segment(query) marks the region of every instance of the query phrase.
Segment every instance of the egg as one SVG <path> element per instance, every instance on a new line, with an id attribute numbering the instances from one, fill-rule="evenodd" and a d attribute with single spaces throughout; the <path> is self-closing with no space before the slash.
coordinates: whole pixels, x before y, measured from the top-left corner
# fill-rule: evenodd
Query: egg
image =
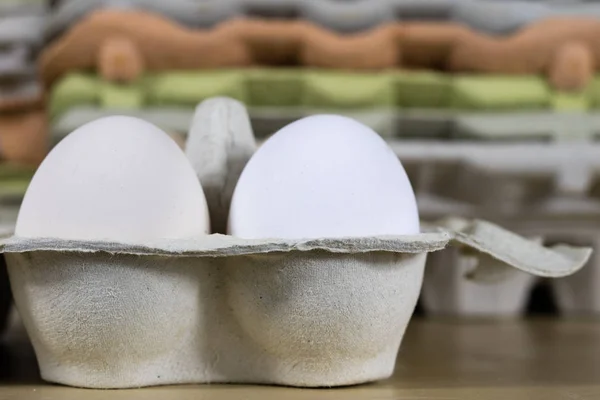
<path id="1" fill-rule="evenodd" d="M 283 128 L 266 141 L 252 157 L 241 174 L 232 198 L 227 231 L 233 236 L 250 239 L 263 238 L 317 238 L 366 237 L 381 235 L 407 235 L 420 233 L 418 212 L 414 192 L 403 166 L 394 152 L 378 134 L 366 126 L 350 118 L 332 115 L 318 115 L 299 120 Z"/>
<path id="2" fill-rule="evenodd" d="M 207 203 L 201 186 L 194 170 L 182 151 L 169 136 L 158 128 L 140 119 L 121 116 L 112 116 L 97 120 L 82 126 L 66 137 L 51 151 L 35 173 L 22 203 L 14 233 L 19 237 L 54 238 L 81 240 L 95 240 L 142 244 L 150 240 L 165 238 L 175 239 L 208 234 L 210 224 Z"/>

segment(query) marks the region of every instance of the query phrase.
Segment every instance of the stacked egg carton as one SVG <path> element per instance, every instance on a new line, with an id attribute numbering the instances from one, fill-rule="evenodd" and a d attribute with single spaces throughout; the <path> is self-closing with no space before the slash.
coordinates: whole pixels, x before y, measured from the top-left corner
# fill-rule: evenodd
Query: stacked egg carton
<path id="1" fill-rule="evenodd" d="M 35 63 L 35 56 L 42 44 L 45 9 L 44 1 L 29 0 L 27 1 L 7 0 L 0 2 L 0 230 L 2 235 L 11 230 L 16 218 L 22 200 L 36 165 L 42 160 L 46 151 L 45 133 L 47 123 L 44 116 L 41 86 L 37 78 Z M 0 335 L 5 329 L 12 301 L 4 257 L 0 261 Z"/>
<path id="2" fill-rule="evenodd" d="M 598 249 L 600 207 L 595 189 L 599 170 L 600 145 L 595 143 L 599 130 L 596 106 L 596 80 L 592 79 L 585 88 L 560 90 L 530 77 L 516 77 L 515 84 L 520 78 L 522 83 L 517 90 L 511 90 L 501 79 L 498 83 L 522 101 L 529 96 L 529 106 L 522 104 L 513 108 L 521 112 L 461 113 L 450 119 L 450 143 L 434 143 L 415 140 L 395 144 L 396 152 L 410 165 L 409 170 L 419 193 L 422 214 L 432 219 L 444 215 L 474 215 L 494 220 L 526 235 L 543 238 L 547 241 L 565 240 L 577 243 L 586 243 Z M 533 286 L 538 280 L 528 275 L 515 272 L 508 282 L 494 285 L 494 290 L 487 290 L 460 278 L 472 265 L 472 257 L 456 250 L 431 256 L 424 286 L 423 303 L 429 312 L 438 314 L 480 316 L 513 316 L 522 314 Z M 498 36 L 520 33 L 529 24 L 559 16 L 598 16 L 598 5 L 591 3 L 558 2 L 550 4 L 530 2 L 465 2 L 453 8 L 451 17 L 479 31 Z M 564 314 L 600 314 L 600 262 L 593 258 L 587 268 L 573 277 L 553 282 L 552 287 L 557 305 Z M 480 100 L 504 101 L 508 99 L 489 90 Z M 449 257 L 455 258 L 455 268 L 448 270 L 441 262 Z M 455 92 L 465 92 L 465 83 L 455 79 Z"/>
<path id="3" fill-rule="evenodd" d="M 0 224 L 10 224 L 14 222 L 18 208 L 35 167 L 44 156 L 47 149 L 45 140 L 46 122 L 43 110 L 42 90 L 36 74 L 35 57 L 42 44 L 45 13 L 45 5 L 43 1 L 22 1 L 11 0 L 0 3 L 0 179 Z"/>
<path id="4" fill-rule="evenodd" d="M 51 40 L 59 37 L 82 19 L 97 10 L 106 8 L 121 9 L 139 9 L 163 15 L 188 27 L 203 28 L 208 28 L 228 19 L 241 15 L 242 10 L 238 1 L 226 0 L 207 0 L 203 1 L 189 0 L 174 0 L 170 1 L 150 0 L 91 0 L 85 1 L 69 0 L 54 1 L 51 7 L 52 11 L 48 18 L 46 33 L 46 39 Z"/>
<path id="5" fill-rule="evenodd" d="M 481 50 L 488 34 L 503 40 L 522 37 L 530 44 L 549 32 L 539 25 L 556 16 L 600 16 L 598 3 L 464 0 L 359 0 L 351 2 L 312 0 L 172 1 L 61 1 L 50 15 L 47 33 L 49 46 L 42 60 L 42 74 L 51 91 L 49 106 L 55 143 L 83 123 L 117 112 L 141 117 L 174 134 L 182 143 L 189 127 L 195 104 L 206 98 L 222 94 L 248 103 L 256 134 L 264 138 L 293 120 L 316 113 L 333 112 L 351 116 L 375 129 L 392 143 L 408 170 L 419 194 L 422 217 L 432 220 L 444 215 L 484 216 L 525 234 L 551 241 L 571 239 L 580 244 L 596 244 L 598 233 L 594 227 L 598 214 L 595 188 L 596 171 L 594 142 L 600 130 L 600 83 L 586 65 L 586 46 L 593 46 L 593 37 L 562 52 L 557 48 L 557 58 L 575 59 L 575 76 L 563 76 L 560 63 L 546 69 L 559 71 L 544 78 L 526 62 L 500 63 L 497 54 Z M 431 314 L 514 316 L 521 313 L 534 279 L 516 272 L 513 282 L 495 286 L 496 292 L 487 298 L 462 277 L 470 266 L 471 258 L 456 251 L 432 257 L 431 265 L 440 263 L 434 257 L 455 258 L 455 269 L 431 267 L 425 286 L 424 305 Z M 166 50 L 155 40 L 150 54 L 126 40 L 136 27 L 118 28 L 119 17 L 102 15 L 105 8 L 144 10 L 148 15 L 135 18 L 178 40 Z M 580 281 L 592 286 L 594 279 L 581 275 L 555 284 L 558 302 L 565 312 L 600 312 L 600 302 L 594 299 L 593 288 L 570 289 Z M 67 47 L 78 48 L 78 38 L 95 36 L 106 57 L 91 55 L 88 59 L 110 60 L 91 64 L 82 59 L 65 69 L 65 60 L 75 59 Z M 122 41 L 104 46 L 101 24 L 121 29 Z M 449 51 L 468 53 L 473 50 L 484 55 L 477 59 L 449 58 Z M 173 56 L 179 47 L 194 55 L 194 60 Z M 201 50 L 210 48 L 207 37 L 219 44 L 220 52 Z M 265 19 L 260 23 L 231 19 L 240 16 Z M 591 20 L 589 32 L 600 31 L 600 21 Z M 593 262 L 584 274 L 598 274 L 599 266 Z M 163 60 L 183 58 L 178 65 L 169 65 Z M 587 293 L 575 299 L 572 293 Z M 399 57 L 378 57 L 397 53 Z M 348 66 L 355 72 L 341 72 Z"/>
<path id="6" fill-rule="evenodd" d="M 501 72 L 479 80 L 470 75 L 457 80 L 446 74 L 433 73 L 397 74 L 384 78 L 378 73 L 367 76 L 335 73 L 330 70 L 323 74 L 284 70 L 236 71 L 212 74 L 200 73 L 172 74 L 167 69 L 204 69 L 212 66 L 192 67 L 162 65 L 159 78 L 135 81 L 136 90 L 107 90 L 106 74 L 100 79 L 80 79 L 76 76 L 57 86 L 55 91 L 74 92 L 72 102 L 80 95 L 90 107 L 73 108 L 68 99 L 64 100 L 68 113 L 56 116 L 54 126 L 59 138 L 83 122 L 118 108 L 130 108 L 130 112 L 147 116 L 167 129 L 184 133 L 190 121 L 193 104 L 213 95 L 224 94 L 243 100 L 252 106 L 259 133 L 268 134 L 289 121 L 321 109 L 338 109 L 352 113 L 387 136 L 455 136 L 522 136 L 522 125 L 541 124 L 542 128 L 555 125 L 555 110 L 574 110 L 597 106 L 596 84 L 592 82 L 589 97 L 558 93 L 543 80 L 535 77 L 504 77 Z M 197 2 L 185 0 L 167 3 L 151 1 L 95 1 L 86 2 L 62 1 L 50 17 L 47 39 L 58 38 L 91 13 L 105 6 L 136 8 L 163 15 L 187 28 L 218 29 L 220 23 L 241 15 L 284 18 L 300 17 L 320 28 L 343 33 L 363 31 L 393 20 L 400 20 L 400 29 L 407 25 L 407 31 L 398 33 L 401 48 L 409 46 L 404 62 L 409 69 L 437 69 L 439 60 L 427 60 L 428 55 L 439 58 L 439 54 L 420 54 L 415 48 L 428 46 L 418 36 L 420 27 L 411 25 L 414 21 L 429 20 L 440 26 L 439 32 L 429 31 L 435 36 L 463 34 L 463 25 L 478 32 L 500 34 L 512 33 L 526 25 L 554 15 L 593 15 L 597 7 L 593 4 L 575 4 L 523 2 L 495 2 L 478 0 L 386 1 L 289 1 Z M 310 59 L 304 65 L 323 69 L 336 60 L 327 60 L 327 54 L 321 54 L 318 60 Z M 529 110 L 523 120 L 514 120 L 514 113 L 497 114 L 512 109 Z M 324 93 L 302 95 L 303 86 L 312 86 Z M 95 88 L 100 85 L 109 94 L 99 101 Z M 228 67 L 247 66 L 246 60 L 239 60 Z M 353 83 L 351 93 L 335 93 Z M 368 93 L 363 96 L 355 95 L 358 86 Z M 230 31 L 257 28 L 233 26 Z M 484 19 L 493 14 L 496 26 Z M 597 118 L 586 119 L 586 124 L 597 124 Z M 385 85 L 398 85 L 393 94 Z M 270 43 L 272 48 L 282 47 L 282 43 Z M 298 61 L 296 54 L 284 61 Z M 265 57 L 259 57 L 252 62 L 263 63 Z M 262 51 L 257 44 L 250 52 Z M 189 34 L 183 28 L 179 34 Z M 335 34 L 327 39 L 337 40 Z M 538 132 L 524 132 L 529 136 Z M 328 99 L 329 94 L 338 98 Z"/>
<path id="7" fill-rule="evenodd" d="M 532 238 L 542 238 L 549 243 L 560 240 L 597 246 L 600 220 L 600 203 L 595 189 L 600 169 L 600 144 L 581 142 L 543 143 L 497 143 L 493 145 L 474 142 L 468 143 L 449 142 L 444 144 L 406 141 L 394 143 L 394 149 L 405 162 L 419 199 L 421 216 L 433 220 L 448 215 L 474 216 L 492 219 L 503 225 Z M 523 313 L 531 290 L 538 280 L 528 275 L 515 272 L 511 280 L 494 286 L 494 290 L 475 285 L 461 278 L 472 266 L 472 256 L 451 249 L 445 254 L 436 254 L 431 257 L 424 285 L 423 304 L 431 313 L 479 316 L 514 316 Z M 559 309 L 566 314 L 597 314 L 598 300 L 594 286 L 598 279 L 598 260 L 592 259 L 588 267 L 573 277 L 553 282 L 552 286 Z M 451 256 L 455 261 L 455 269 L 447 269 L 447 260 Z"/>

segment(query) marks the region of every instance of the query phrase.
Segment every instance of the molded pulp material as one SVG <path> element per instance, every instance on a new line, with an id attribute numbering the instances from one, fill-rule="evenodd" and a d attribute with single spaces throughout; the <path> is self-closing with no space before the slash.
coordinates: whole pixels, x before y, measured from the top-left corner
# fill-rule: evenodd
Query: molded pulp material
<path id="1" fill-rule="evenodd" d="M 303 240 L 247 240 L 217 234 L 177 240 L 156 239 L 140 245 L 107 242 L 13 237 L 1 241 L 0 250 L 6 254 L 16 304 L 32 339 L 44 379 L 68 385 L 95 388 L 123 388 L 182 383 L 267 383 L 307 387 L 327 387 L 363 383 L 387 378 L 392 374 L 398 348 L 420 293 L 426 255 L 451 243 L 481 256 L 472 278 L 483 281 L 510 276 L 511 267 L 543 277 L 568 276 L 581 268 L 590 256 L 589 249 L 561 246 L 547 248 L 485 222 L 449 218 L 417 235 Z M 198 109 L 189 140 L 188 154 L 202 182 L 237 181 L 239 169 L 230 167 L 237 150 L 248 149 L 252 142 L 235 139 L 251 137 L 250 125 L 241 104 L 226 98 L 204 102 Z M 228 184 L 214 185 L 215 191 L 223 190 L 222 196 L 208 196 L 209 206 L 221 211 L 218 201 L 229 201 Z M 200 142 L 214 140 L 222 149 L 209 152 Z M 208 165 L 220 165 L 228 169 L 219 175 L 203 169 Z M 213 154 L 227 162 L 200 162 Z"/>

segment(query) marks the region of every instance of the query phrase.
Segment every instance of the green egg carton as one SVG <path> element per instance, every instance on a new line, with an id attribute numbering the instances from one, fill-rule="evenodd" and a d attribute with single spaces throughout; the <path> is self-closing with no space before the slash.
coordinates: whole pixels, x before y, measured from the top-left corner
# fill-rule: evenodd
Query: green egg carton
<path id="1" fill-rule="evenodd" d="M 508 111 L 548 109 L 551 102 L 551 93 L 546 83 L 542 78 L 526 76 L 462 76 L 455 76 L 453 80 L 451 102 L 452 108 L 459 110 Z"/>
<path id="2" fill-rule="evenodd" d="M 12 226 L 17 218 L 20 205 L 35 171 L 32 167 L 4 163 L 0 165 L 0 226 Z M 2 319 L 0 316 L 0 324 Z"/>
<path id="3" fill-rule="evenodd" d="M 417 109 L 446 109 L 450 106 L 450 102 L 453 90 L 453 85 L 454 79 L 451 75 L 427 71 L 399 71 L 391 74 L 394 87 L 394 92 L 395 105 L 400 108 Z"/>
<path id="4" fill-rule="evenodd" d="M 247 100 L 249 104 L 255 107 L 297 107 L 302 101 L 304 97 L 305 85 L 305 75 L 301 69 L 274 68 L 270 69 L 252 69 L 245 72 L 246 78 L 246 88 L 248 96 Z"/>
<path id="5" fill-rule="evenodd" d="M 74 72 L 67 75 L 52 87 L 49 98 L 49 113 L 52 119 L 59 118 L 74 108 L 90 106 L 100 107 L 100 90 L 102 83 L 94 74 L 78 72 Z"/>
<path id="6" fill-rule="evenodd" d="M 20 203 L 32 178 L 35 171 L 33 167 L 8 164 L 0 164 L 0 203 L 1 205 Z"/>
<path id="7" fill-rule="evenodd" d="M 4 16 L 25 15 L 42 15 L 46 13 L 46 6 L 47 1 L 43 0 L 2 0 L 0 3 L 0 15 Z"/>
<path id="8" fill-rule="evenodd" d="M 316 71 L 310 71 L 305 74 L 305 90 L 302 105 L 307 107 L 337 109 L 351 109 L 355 110 L 366 109 L 375 109 L 392 107 L 394 103 L 394 90 L 392 76 L 385 73 L 371 74 L 344 72 Z"/>
<path id="9" fill-rule="evenodd" d="M 453 75 L 422 71 L 388 71 L 369 73 L 281 68 L 253 68 L 242 70 L 168 72 L 145 76 L 128 85 L 110 84 L 91 74 L 73 73 L 65 77 L 55 85 L 51 92 L 49 109 L 57 139 L 89 119 L 111 113 L 120 112 L 148 119 L 167 130 L 185 133 L 190 122 L 194 104 L 210 97 L 226 96 L 247 102 L 259 137 L 266 137 L 287 123 L 309 114 L 334 112 L 355 117 L 379 132 L 382 136 L 433 140 L 536 141 L 568 140 L 585 138 L 592 140 L 600 129 L 594 110 L 600 105 L 600 82 L 596 78 L 585 91 L 574 93 L 555 92 L 541 77 L 518 76 Z"/>
<path id="10" fill-rule="evenodd" d="M 153 75 L 147 78 L 145 86 L 147 97 L 148 106 L 194 107 L 199 101 L 216 96 L 227 96 L 242 101 L 247 101 L 246 78 L 246 73 L 242 71 L 228 70 L 221 71 L 205 71 L 201 73 L 193 72 L 172 72 Z"/>

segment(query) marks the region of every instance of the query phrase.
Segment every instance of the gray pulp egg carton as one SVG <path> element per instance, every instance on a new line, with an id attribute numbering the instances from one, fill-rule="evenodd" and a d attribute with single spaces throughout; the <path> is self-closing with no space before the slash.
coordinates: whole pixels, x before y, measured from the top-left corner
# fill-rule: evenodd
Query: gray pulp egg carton
<path id="1" fill-rule="evenodd" d="M 239 0 L 239 3 L 243 6 L 244 14 L 252 17 L 281 18 L 296 18 L 300 15 L 303 4 L 312 0 Z"/>
<path id="2" fill-rule="evenodd" d="M 453 8 L 454 8 L 459 0 L 388 0 L 389 7 L 394 15 L 401 20 L 436 20 L 445 21 L 449 19 Z"/>
<path id="3" fill-rule="evenodd" d="M 15 16 L 24 15 L 28 16 L 33 15 L 38 15 L 42 16 L 46 13 L 47 7 L 47 0 L 4 0 L 0 2 L 0 15 L 5 16 Z"/>
<path id="4" fill-rule="evenodd" d="M 17 219 L 21 203 L 23 199 L 23 194 L 11 194 L 7 196 L 0 196 L 0 227 L 5 226 L 14 227 Z"/>
<path id="5" fill-rule="evenodd" d="M 96 119 L 116 114 L 132 116 L 143 119 L 156 125 L 168 132 L 175 132 L 186 136 L 194 115 L 194 110 L 183 107 L 149 107 L 141 109 L 114 109 L 91 106 L 78 106 L 70 109 L 54 121 L 51 127 L 52 142 L 57 143 L 75 129 L 84 124 Z M 296 107 L 284 109 L 275 107 L 253 107 L 248 110 L 251 120 L 255 136 L 262 140 L 292 122 L 307 116 L 323 113 L 335 113 L 353 118 L 370 127 L 386 138 L 392 138 L 398 128 L 395 118 L 396 112 L 388 110 L 333 110 Z M 426 127 L 437 126 L 437 120 L 431 123 L 425 122 L 419 126 L 420 132 L 424 131 Z M 428 133 L 434 136 L 437 132 L 431 129 Z"/>
<path id="6" fill-rule="evenodd" d="M 493 34 L 509 34 L 531 23 L 548 17 L 559 16 L 600 16 L 600 7 L 593 3 L 563 2 L 543 2 L 516 0 L 512 1 L 477 0 L 356 0 L 350 1 L 328 0 L 176 0 L 169 1 L 150 0 L 63 0 L 55 3 L 49 17 L 46 39 L 51 40 L 61 35 L 88 14 L 101 8 L 136 8 L 162 14 L 185 25 L 193 27 L 209 27 L 233 17 L 242 16 L 265 18 L 303 18 L 331 30 L 349 33 L 369 29 L 390 21 L 399 20 L 454 21 L 468 26 L 477 31 Z"/>
<path id="7" fill-rule="evenodd" d="M 242 7 L 239 1 L 233 0 L 205 0 L 201 1 L 191 0 L 171 0 L 167 1 L 155 0 L 62 0 L 53 7 L 49 15 L 45 35 L 47 41 L 57 38 L 87 15 L 97 10 L 105 8 L 124 9 L 139 9 L 163 15 L 187 26 L 201 28 L 211 27 L 218 23 L 240 15 L 242 11 Z"/>
<path id="8" fill-rule="evenodd" d="M 12 293 L 10 285 L 5 257 L 0 256 L 0 338 L 6 336 L 6 331 L 9 325 L 10 313 L 13 303 Z M 12 230 L 13 224 L 5 224 L 3 221 L 0 225 L 0 236 L 8 236 Z"/>
<path id="9" fill-rule="evenodd" d="M 48 40 L 60 35 L 79 20 L 89 13 L 104 7 L 125 8 L 137 8 L 160 13 L 187 25 L 195 27 L 209 27 L 233 17 L 241 15 L 263 18 L 301 18 L 338 32 L 353 32 L 372 28 L 384 23 L 398 19 L 438 19 L 449 16 L 449 10 L 456 0 L 362 0 L 354 1 L 320 0 L 208 0 L 201 1 L 183 0 L 164 2 L 157 0 L 95 0 L 91 1 L 63 0 L 55 6 L 50 19 L 47 34 Z"/>
<path id="10" fill-rule="evenodd" d="M 464 24 L 477 31 L 493 34 L 503 35 L 512 33 L 531 23 L 551 15 L 552 6 L 542 2 L 522 1 L 493 1 L 467 0 L 458 2 L 452 9 L 450 16 L 452 20 Z"/>
<path id="11" fill-rule="evenodd" d="M 450 20 L 464 24 L 476 31 L 496 35 L 507 35 L 515 32 L 525 27 L 529 24 L 548 18 L 566 16 L 572 17 L 576 16 L 595 17 L 600 17 L 600 5 L 592 2 L 566 1 L 548 1 L 514 0 L 505 1 L 489 0 L 459 0 L 454 2 L 449 14 Z"/>
<path id="12" fill-rule="evenodd" d="M 44 380 L 80 387 L 101 388 L 124 388 L 185 383 L 258 383 L 308 387 L 327 387 L 362 383 L 384 379 L 392 374 L 401 340 L 419 297 L 428 253 L 440 251 L 450 244 L 477 258 L 468 276 L 475 281 L 502 281 L 510 277 L 513 269 L 545 277 L 567 276 L 579 270 L 590 256 L 590 249 L 560 245 L 549 248 L 484 221 L 452 218 L 427 227 L 421 235 L 283 240 L 277 239 L 248 240 L 217 234 L 178 240 L 157 239 L 138 245 L 105 241 L 83 241 L 48 238 L 5 237 L 0 246 L 6 258 L 16 305 L 34 345 Z M 243 166 L 256 148 L 246 109 L 236 101 L 219 98 L 203 102 L 196 111 L 186 152 L 204 187 L 215 230 L 224 226 L 232 190 Z"/>
<path id="13" fill-rule="evenodd" d="M 563 16 L 600 16 L 600 7 L 595 4 L 587 4 L 574 1 L 548 1 L 504 0 L 500 1 L 488 0 L 356 0 L 350 1 L 328 0 L 241 0 L 244 5 L 246 14 L 262 16 L 299 17 L 338 32 L 354 32 L 369 29 L 390 21 L 451 21 L 463 24 L 477 31 L 492 34 L 510 34 L 529 24 L 548 17 Z"/>
<path id="14" fill-rule="evenodd" d="M 441 21 L 461 23 L 478 32 L 501 35 L 512 33 L 531 23 L 550 17 L 561 16 L 600 16 L 600 7 L 595 4 L 587 4 L 574 1 L 552 1 L 544 2 L 521 0 L 498 1 L 490 0 L 373 0 L 351 1 L 323 0 L 305 0 L 299 4 L 300 16 L 306 19 L 333 30 L 343 32 L 349 32 L 367 29 L 392 20 L 409 21 Z"/>
<path id="15" fill-rule="evenodd" d="M 33 102 L 41 97 L 41 88 L 38 82 L 35 65 L 35 59 L 43 41 L 43 34 L 45 23 L 45 9 L 43 1 L 9 1 L 0 3 L 0 102 L 7 104 L 11 107 L 11 103 L 24 103 Z"/>
<path id="16" fill-rule="evenodd" d="M 266 138 L 289 123 L 306 116 L 322 113 L 335 113 L 353 118 L 370 127 L 388 140 L 393 141 L 399 140 L 443 142 L 450 141 L 474 141 L 496 145 L 512 141 L 521 142 L 555 143 L 566 141 L 583 141 L 594 142 L 600 135 L 600 113 L 540 111 L 528 112 L 470 112 L 439 110 L 411 109 L 334 109 L 299 107 L 259 107 L 249 109 L 256 138 Z M 194 114 L 194 110 L 186 107 L 150 107 L 139 109 L 107 109 L 100 107 L 83 105 L 72 108 L 53 121 L 51 128 L 53 141 L 58 142 L 69 133 L 83 124 L 98 118 L 116 113 L 129 115 L 141 118 L 153 123 L 170 132 L 176 132 L 186 135 L 190 123 Z"/>
<path id="17" fill-rule="evenodd" d="M 388 22 L 394 21 L 396 16 L 391 11 L 390 6 L 387 0 L 364 0 L 354 1 L 316 0 L 310 1 L 305 1 L 301 6 L 300 11 L 300 17 L 311 22 L 337 32 L 348 33 L 371 29 Z"/>
<path id="18" fill-rule="evenodd" d="M 542 143 L 528 143 L 510 142 L 489 144 L 484 142 L 394 142 L 392 146 L 406 166 L 416 191 L 422 219 L 434 220 L 448 214 L 471 218 L 475 216 L 499 223 L 524 236 L 541 238 L 548 243 L 560 241 L 597 248 L 600 231 L 600 199 L 597 189 L 600 175 L 600 144 L 583 140 Z M 513 317 L 522 314 L 531 289 L 538 280 L 515 271 L 511 279 L 493 285 L 486 291 L 461 278 L 473 261 L 471 256 L 450 249 L 447 255 L 440 254 L 431 257 L 425 280 L 422 302 L 431 315 Z M 600 315 L 600 262 L 594 257 L 583 271 L 571 277 L 552 282 L 557 305 L 564 315 Z M 453 260 L 452 267 L 448 268 L 449 260 Z"/>

